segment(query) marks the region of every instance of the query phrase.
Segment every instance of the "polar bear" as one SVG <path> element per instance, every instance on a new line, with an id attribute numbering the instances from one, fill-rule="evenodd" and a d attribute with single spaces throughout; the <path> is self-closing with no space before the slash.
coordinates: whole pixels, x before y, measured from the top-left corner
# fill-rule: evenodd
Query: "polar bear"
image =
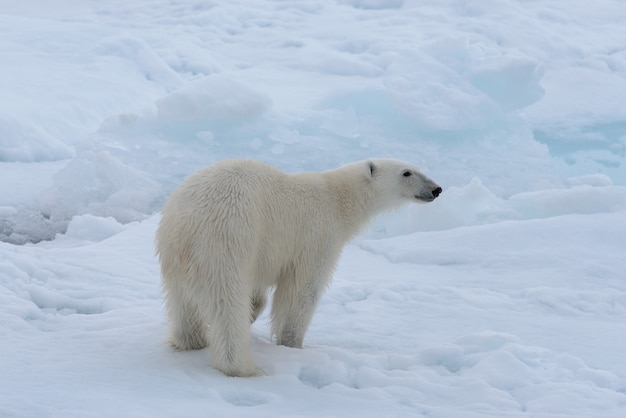
<path id="1" fill-rule="evenodd" d="M 182 183 L 172 194 L 164 206 L 156 235 L 156 247 L 160 262 L 170 328 L 170 342 L 179 350 L 199 349 L 209 346 L 213 357 L 213 366 L 228 376 L 253 376 L 259 373 L 252 358 L 250 324 L 259 316 L 266 304 L 268 289 L 274 288 L 271 316 L 272 332 L 277 344 L 300 348 L 317 304 L 330 279 L 345 244 L 361 230 L 375 215 L 409 202 L 432 202 L 443 189 L 411 164 L 392 159 L 370 159 L 323 172 L 287 174 L 255 160 L 226 160 L 197 172 Z"/>

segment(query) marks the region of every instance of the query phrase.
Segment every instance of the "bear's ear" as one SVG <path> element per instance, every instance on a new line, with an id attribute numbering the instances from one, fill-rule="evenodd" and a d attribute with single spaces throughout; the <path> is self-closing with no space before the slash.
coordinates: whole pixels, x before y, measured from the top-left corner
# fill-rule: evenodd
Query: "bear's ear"
<path id="1" fill-rule="evenodd" d="M 369 179 L 373 178 L 377 168 L 373 162 L 371 161 L 367 161 L 366 166 L 366 174 Z"/>

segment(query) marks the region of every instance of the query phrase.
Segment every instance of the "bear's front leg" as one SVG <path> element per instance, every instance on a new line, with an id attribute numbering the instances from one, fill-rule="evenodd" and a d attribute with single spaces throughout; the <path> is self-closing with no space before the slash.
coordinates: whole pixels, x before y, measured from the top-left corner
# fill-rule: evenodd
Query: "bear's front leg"
<path id="1" fill-rule="evenodd" d="M 304 337 L 320 298 L 330 278 L 331 268 L 318 269 L 314 274 L 308 274 L 304 276 L 298 276 L 297 271 L 293 276 L 281 278 L 274 294 L 271 314 L 272 318 L 272 333 L 275 337 L 277 344 L 295 348 L 302 348 Z"/>
<path id="2" fill-rule="evenodd" d="M 254 294 L 251 301 L 252 307 L 251 323 L 254 323 L 259 316 L 260 316 L 264 309 L 267 302 L 267 297 L 265 291 Z"/>

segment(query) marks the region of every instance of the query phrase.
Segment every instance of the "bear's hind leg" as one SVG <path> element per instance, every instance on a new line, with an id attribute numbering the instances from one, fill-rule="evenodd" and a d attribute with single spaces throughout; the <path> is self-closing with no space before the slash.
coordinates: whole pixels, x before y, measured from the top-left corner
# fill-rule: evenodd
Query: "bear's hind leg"
<path id="1" fill-rule="evenodd" d="M 252 358 L 250 323 L 252 316 L 251 295 L 248 290 L 247 280 L 239 276 L 239 272 L 233 272 L 234 274 L 226 276 L 223 280 L 216 280 L 208 290 L 212 293 L 205 296 L 205 300 L 210 300 L 211 304 L 209 308 L 209 328 L 210 348 L 213 358 L 213 367 L 230 376 L 246 377 L 258 375 L 259 371 Z"/>

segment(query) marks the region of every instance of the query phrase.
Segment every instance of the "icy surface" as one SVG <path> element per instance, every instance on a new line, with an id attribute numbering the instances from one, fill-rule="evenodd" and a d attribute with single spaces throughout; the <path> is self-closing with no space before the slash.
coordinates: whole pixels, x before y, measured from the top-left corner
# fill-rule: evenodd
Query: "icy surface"
<path id="1" fill-rule="evenodd" d="M 626 233 L 626 8 L 621 0 L 594 2 L 351 0 L 323 1 L 146 1 L 2 0 L 0 12 L 0 232 L 0 416 L 358 416 L 500 417 L 527 416 L 623 417 L 626 412 L 626 298 L 624 245 Z M 159 210 L 172 189 L 193 171 L 227 157 L 257 158 L 286 171 L 322 170 L 373 156 L 392 156 L 414 162 L 444 187 L 444 193 L 432 204 L 411 206 L 379 218 L 346 249 L 328 293 L 323 298 L 301 351 L 271 345 L 266 315 L 253 326 L 255 359 L 266 375 L 251 379 L 228 379 L 212 369 L 209 352 L 174 353 L 169 348 L 153 240 Z"/>

